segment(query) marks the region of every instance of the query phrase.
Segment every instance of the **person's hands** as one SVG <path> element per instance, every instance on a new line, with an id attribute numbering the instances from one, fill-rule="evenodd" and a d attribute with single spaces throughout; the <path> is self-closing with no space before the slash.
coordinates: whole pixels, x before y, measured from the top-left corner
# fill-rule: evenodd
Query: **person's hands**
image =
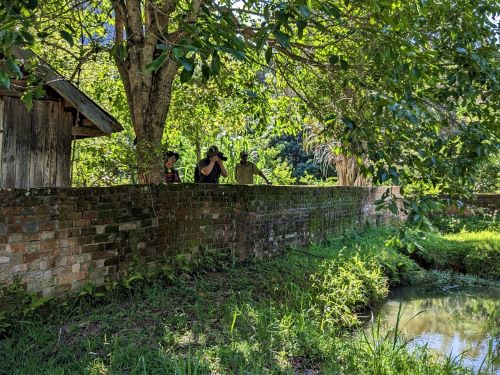
<path id="1" fill-rule="evenodd" d="M 210 161 L 216 163 L 214 162 L 219 162 L 220 160 L 218 156 L 219 155 L 212 155 L 214 156 L 210 157 Z"/>

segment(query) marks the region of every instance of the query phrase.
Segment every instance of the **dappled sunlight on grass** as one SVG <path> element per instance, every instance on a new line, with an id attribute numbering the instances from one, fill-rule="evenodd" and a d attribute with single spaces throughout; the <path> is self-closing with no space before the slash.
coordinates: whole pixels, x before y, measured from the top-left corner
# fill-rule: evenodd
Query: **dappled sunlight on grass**
<path id="1" fill-rule="evenodd" d="M 421 269 L 409 258 L 383 245 L 391 229 L 375 228 L 360 234 L 347 234 L 321 246 L 313 246 L 307 249 L 290 249 L 282 256 L 249 262 L 215 272 L 198 271 L 167 282 L 160 279 L 137 284 L 127 293 L 116 291 L 100 301 L 82 298 L 69 307 L 54 306 L 44 314 L 19 322 L 10 337 L 0 342 L 0 351 L 5 354 L 2 368 L 13 374 L 43 373 L 136 374 L 286 374 L 302 373 L 413 374 L 452 374 L 469 372 L 459 366 L 439 363 L 424 351 L 412 353 L 383 344 L 376 354 L 362 338 L 352 336 L 352 331 L 362 325 L 362 316 L 380 304 L 387 295 L 389 285 L 406 285 L 424 280 Z"/>

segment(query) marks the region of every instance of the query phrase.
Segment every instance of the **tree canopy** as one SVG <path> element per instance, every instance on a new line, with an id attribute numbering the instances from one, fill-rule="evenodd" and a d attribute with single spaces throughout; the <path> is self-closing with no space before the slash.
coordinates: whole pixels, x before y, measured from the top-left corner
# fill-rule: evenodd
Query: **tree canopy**
<path id="1" fill-rule="evenodd" d="M 164 143 L 177 144 L 181 138 L 195 147 L 192 158 L 200 158 L 201 146 L 209 140 L 236 139 L 240 136 L 252 136 L 256 143 L 286 134 L 303 133 L 312 146 L 337 165 L 341 159 L 366 181 L 376 184 L 399 184 L 418 197 L 404 202 L 412 220 L 419 224 L 427 194 L 440 192 L 451 196 L 467 194 L 473 188 L 476 164 L 498 151 L 499 127 L 499 43 L 498 24 L 500 4 L 492 0 L 411 0 L 277 1 L 147 0 L 87 1 L 17 0 L 2 3 L 0 10 L 2 29 L 0 40 L 6 70 L 0 71 L 0 86 L 9 87 L 11 78 L 19 79 L 22 73 L 9 52 L 13 44 L 26 44 L 43 54 L 74 82 L 86 74 L 90 82 L 81 84 L 96 94 L 114 97 L 106 101 L 109 109 L 131 123 L 133 131 L 121 136 L 122 144 L 129 146 L 134 137 L 138 145 L 124 163 L 140 170 L 140 181 L 153 182 L 160 180 L 161 151 Z M 396 202 L 388 199 L 389 208 L 396 210 Z"/>

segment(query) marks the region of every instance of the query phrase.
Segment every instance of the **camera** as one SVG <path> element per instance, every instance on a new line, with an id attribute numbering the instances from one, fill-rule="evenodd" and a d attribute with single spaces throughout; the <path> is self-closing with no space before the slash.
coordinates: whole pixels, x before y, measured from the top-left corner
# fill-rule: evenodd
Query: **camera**
<path id="1" fill-rule="evenodd" d="M 219 159 L 221 159 L 222 161 L 226 161 L 229 159 L 221 152 L 220 151 L 217 155 Z"/>

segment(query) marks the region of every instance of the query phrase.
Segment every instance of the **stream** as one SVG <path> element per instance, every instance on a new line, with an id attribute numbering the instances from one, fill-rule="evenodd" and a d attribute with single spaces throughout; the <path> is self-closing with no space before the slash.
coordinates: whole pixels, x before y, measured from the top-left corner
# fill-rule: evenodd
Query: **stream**
<path id="1" fill-rule="evenodd" d="M 402 312 L 399 327 L 405 339 L 413 339 L 408 345 L 410 349 L 416 345 L 426 345 L 432 350 L 443 356 L 462 357 L 462 364 L 477 371 L 486 369 L 489 358 L 491 363 L 488 373 L 500 374 L 500 288 L 460 288 L 452 286 L 441 292 L 432 292 L 416 287 L 408 287 L 395 289 L 376 315 L 380 318 L 382 335 L 395 328 L 401 301 Z"/>

